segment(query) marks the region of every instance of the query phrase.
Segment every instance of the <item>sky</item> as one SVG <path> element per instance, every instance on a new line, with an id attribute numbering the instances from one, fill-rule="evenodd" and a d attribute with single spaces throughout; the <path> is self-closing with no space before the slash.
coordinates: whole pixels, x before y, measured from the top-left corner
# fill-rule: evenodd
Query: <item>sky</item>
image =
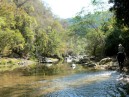
<path id="1" fill-rule="evenodd" d="M 51 10 L 53 13 L 55 15 L 61 18 L 65 18 L 63 19 L 68 18 L 74 17 L 77 13 L 81 11 L 82 7 L 83 8 L 87 11 L 85 12 L 93 12 L 93 11 L 96 7 L 93 6 L 91 0 L 43 0 L 47 6 L 51 8 Z M 110 5 L 108 4 L 108 0 L 103 0 L 101 1 L 106 3 L 102 6 L 104 6 L 104 9 L 108 9 Z"/>

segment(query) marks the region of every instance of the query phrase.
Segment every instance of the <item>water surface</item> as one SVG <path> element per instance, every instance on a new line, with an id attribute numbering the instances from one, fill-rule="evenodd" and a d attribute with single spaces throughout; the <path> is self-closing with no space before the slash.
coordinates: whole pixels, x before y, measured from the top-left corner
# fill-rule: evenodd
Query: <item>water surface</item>
<path id="1" fill-rule="evenodd" d="M 0 97 L 111 97 L 115 96 L 116 97 L 120 97 L 120 94 L 117 88 L 118 81 L 116 80 L 119 76 L 119 73 L 115 71 L 98 71 L 94 72 L 92 71 L 90 72 L 85 72 L 76 74 L 68 75 L 46 77 L 42 76 L 20 76 L 16 74 L 10 74 L 2 75 L 0 81 Z"/>

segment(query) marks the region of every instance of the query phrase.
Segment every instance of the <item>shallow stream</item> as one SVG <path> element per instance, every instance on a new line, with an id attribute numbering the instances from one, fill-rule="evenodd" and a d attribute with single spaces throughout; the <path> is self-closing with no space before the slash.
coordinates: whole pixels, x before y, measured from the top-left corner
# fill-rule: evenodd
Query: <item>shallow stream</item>
<path id="1" fill-rule="evenodd" d="M 120 97 L 120 91 L 118 90 L 118 86 L 117 86 L 119 82 L 117 80 L 119 77 L 119 73 L 115 71 L 87 71 L 89 72 L 84 72 L 76 74 L 68 75 L 45 77 L 41 76 L 20 76 L 16 74 L 10 74 L 2 75 L 0 79 L 0 97 L 114 97 Z"/>

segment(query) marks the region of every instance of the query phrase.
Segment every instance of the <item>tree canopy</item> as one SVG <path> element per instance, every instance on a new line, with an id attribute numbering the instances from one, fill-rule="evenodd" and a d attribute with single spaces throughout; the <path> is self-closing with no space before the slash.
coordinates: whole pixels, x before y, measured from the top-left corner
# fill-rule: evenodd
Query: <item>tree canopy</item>
<path id="1" fill-rule="evenodd" d="M 109 2 L 114 4 L 112 8 L 109 9 L 114 12 L 117 20 L 117 24 L 120 26 L 121 25 L 128 26 L 129 28 L 129 12 L 128 14 L 129 10 L 129 7 L 128 9 L 129 3 L 129 1 L 127 0 L 109 0 L 111 1 Z"/>
<path id="2" fill-rule="evenodd" d="M 121 8 L 127 8 L 125 7 L 127 6 L 123 4 L 128 4 L 127 2 L 125 3 L 120 0 L 109 1 L 114 3 L 114 5 L 111 10 L 114 12 L 104 11 L 96 11 L 93 13 L 87 13 L 86 15 L 85 11 L 81 10 L 74 18 L 66 19 L 62 19 L 58 18 L 53 14 L 48 6 L 46 6 L 42 0 L 2 0 L 0 3 L 0 53 L 2 56 L 17 57 L 33 58 L 41 56 L 49 56 L 53 57 L 62 58 L 62 56 L 70 54 L 76 55 L 81 54 L 87 54 L 96 56 L 113 55 L 117 53 L 117 44 L 122 43 L 125 47 L 128 55 L 129 53 L 129 47 L 127 43 L 128 41 L 129 34 L 127 33 L 129 29 L 128 28 L 128 15 L 125 15 L 128 10 L 120 9 Z M 119 27 L 115 24 L 118 24 L 123 25 L 122 28 Z M 118 2 L 117 5 L 115 5 L 117 1 Z M 115 13 L 116 17 L 113 17 Z M 119 6 L 122 2 L 122 5 L 118 7 Z"/>
<path id="3" fill-rule="evenodd" d="M 64 39 L 64 37 L 59 37 L 62 36 L 66 33 L 64 33 L 65 30 L 59 19 L 56 18 L 52 13 L 49 7 L 45 6 L 43 2 L 40 0 L 2 0 L 0 3 L 0 48 L 0 52 L 2 55 L 3 56 L 24 57 L 28 57 L 32 56 L 36 57 L 41 56 L 49 56 L 56 55 L 59 57 L 64 51 L 61 46 L 65 45 L 65 41 L 60 41 Z"/>

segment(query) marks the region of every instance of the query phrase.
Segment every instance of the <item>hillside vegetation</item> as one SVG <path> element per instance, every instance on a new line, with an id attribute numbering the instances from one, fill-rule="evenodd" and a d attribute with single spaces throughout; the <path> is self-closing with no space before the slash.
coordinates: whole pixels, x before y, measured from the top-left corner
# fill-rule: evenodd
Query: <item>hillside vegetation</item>
<path id="1" fill-rule="evenodd" d="M 124 26 L 120 28 L 116 24 L 116 20 L 113 13 L 108 11 L 96 11 L 94 14 L 92 13 L 85 14 L 85 11 L 80 11 L 74 18 L 68 19 L 61 19 L 54 15 L 51 11 L 49 7 L 41 0 L 3 0 L 1 1 L 0 2 L 0 53 L 2 57 L 10 57 L 25 58 L 30 59 L 39 58 L 40 56 L 55 57 L 61 59 L 65 56 L 70 55 L 76 55 L 83 54 L 97 56 L 101 57 L 108 56 L 112 56 L 117 54 L 117 47 L 119 43 L 122 43 L 128 56 L 129 51 L 128 40 L 129 38 L 128 27 Z"/>

